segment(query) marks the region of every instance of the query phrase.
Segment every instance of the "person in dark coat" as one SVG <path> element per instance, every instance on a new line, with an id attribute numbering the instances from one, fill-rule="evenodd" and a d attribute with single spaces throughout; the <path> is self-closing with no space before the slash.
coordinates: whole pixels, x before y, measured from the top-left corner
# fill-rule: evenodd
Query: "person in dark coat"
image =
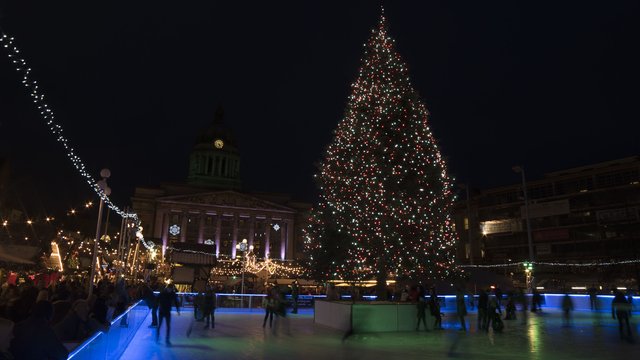
<path id="1" fill-rule="evenodd" d="M 459 330 L 466 331 L 466 325 L 465 316 L 467 315 L 467 311 L 465 301 L 465 295 L 462 289 L 459 289 L 456 294 L 456 305 L 457 315 L 460 321 L 461 329 Z"/>
<path id="2" fill-rule="evenodd" d="M 626 334 L 628 338 L 631 338 L 631 330 L 629 322 L 629 317 L 631 310 L 630 305 L 622 292 L 616 290 L 614 298 L 612 302 L 612 316 L 615 320 L 617 317 L 619 324 L 619 331 L 621 340 L 624 336 L 624 329 L 626 326 Z"/>
<path id="3" fill-rule="evenodd" d="M 150 289 L 151 291 L 147 295 L 146 301 L 148 306 L 151 310 L 152 318 L 152 324 L 148 327 L 154 328 L 158 326 L 158 295 L 155 294 L 155 291 L 160 289 L 157 283 L 158 282 L 154 282 Z"/>
<path id="4" fill-rule="evenodd" d="M 81 341 L 87 338 L 98 330 L 106 331 L 107 327 L 95 319 L 89 316 L 90 311 L 89 306 L 86 300 L 81 299 L 75 301 L 71 309 L 63 319 L 53 327 L 54 331 L 59 339 L 66 342 L 77 341 Z"/>
<path id="5" fill-rule="evenodd" d="M 13 359 L 13 356 L 9 352 L 9 348 L 13 335 L 14 322 L 8 319 L 3 319 L 5 318 L 0 317 L 0 359 L 4 360 Z"/>
<path id="6" fill-rule="evenodd" d="M 273 296 L 269 290 L 264 298 L 263 296 L 262 305 L 262 306 L 265 310 L 265 316 L 263 322 L 263 329 L 266 325 L 268 318 L 269 322 L 270 328 L 272 328 L 273 320 L 273 316 L 275 309 L 276 305 L 276 301 L 274 300 Z"/>
<path id="7" fill-rule="evenodd" d="M 427 326 L 426 319 L 426 314 L 427 302 L 424 296 L 424 291 L 423 294 L 418 297 L 417 308 L 417 318 L 416 331 L 419 331 L 420 323 L 422 322 L 424 326 L 425 331 L 429 330 Z"/>
<path id="8" fill-rule="evenodd" d="M 488 296 L 487 292 L 480 288 L 478 299 L 478 310 L 477 314 L 478 328 L 480 330 L 485 330 L 488 325 Z"/>
<path id="9" fill-rule="evenodd" d="M 166 321 L 166 343 L 169 347 L 171 345 L 170 338 L 171 309 L 174 304 L 179 317 L 180 313 L 178 301 L 174 286 L 169 284 L 166 288 L 161 291 L 157 299 L 158 303 L 158 315 L 159 313 L 158 325 L 156 333 L 156 341 L 160 341 L 159 340 L 160 331 L 162 324 L 164 318 Z"/>
<path id="10" fill-rule="evenodd" d="M 572 321 L 571 320 L 571 313 L 574 309 L 573 302 L 569 294 L 565 294 L 562 301 L 563 318 L 563 322 L 564 326 L 570 326 Z"/>
<path id="11" fill-rule="evenodd" d="M 595 285 L 592 285 L 588 290 L 589 297 L 590 301 L 590 306 L 592 311 L 597 311 L 598 309 L 597 289 L 596 289 Z"/>
<path id="12" fill-rule="evenodd" d="M 542 311 L 542 306 L 541 308 L 542 300 L 542 295 L 536 290 L 538 289 L 534 289 L 533 291 L 531 308 L 531 312 L 535 312 Z"/>
<path id="13" fill-rule="evenodd" d="M 58 338 L 49 324 L 49 322 L 53 314 L 53 309 L 52 304 L 48 301 L 40 301 L 35 304 L 32 310 L 32 314 L 25 320 L 15 325 L 13 334 L 15 334 L 10 346 L 10 351 L 15 359 L 32 359 L 36 360 L 43 359 L 66 360 L 68 356 L 68 352 L 64 345 Z"/>
<path id="14" fill-rule="evenodd" d="M 435 317 L 434 324 L 434 329 L 438 330 L 442 329 L 442 315 L 440 307 L 439 300 L 436 291 L 436 289 L 432 287 L 431 289 L 430 302 L 429 301 L 430 311 L 431 315 Z"/>
<path id="15" fill-rule="evenodd" d="M 501 312 L 502 300 L 503 294 L 501 289 L 497 286 L 496 286 L 494 290 L 494 292 L 497 304 L 497 308 L 498 312 Z"/>
<path id="16" fill-rule="evenodd" d="M 215 291 L 211 286 L 207 285 L 207 288 L 204 297 L 202 307 L 203 317 L 205 321 L 204 329 L 211 328 L 215 328 L 215 319 L 216 299 L 216 295 Z"/>
<path id="17" fill-rule="evenodd" d="M 293 307 L 292 313 L 297 315 L 298 311 L 298 307 L 299 289 L 299 285 L 297 280 L 294 280 L 291 286 L 292 307 Z"/>

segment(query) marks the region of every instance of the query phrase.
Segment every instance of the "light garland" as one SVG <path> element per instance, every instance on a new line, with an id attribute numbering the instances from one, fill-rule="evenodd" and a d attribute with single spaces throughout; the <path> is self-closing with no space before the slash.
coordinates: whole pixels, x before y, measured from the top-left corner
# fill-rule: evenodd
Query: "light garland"
<path id="1" fill-rule="evenodd" d="M 90 174 L 86 171 L 86 167 L 80 158 L 69 144 L 68 139 L 64 136 L 62 127 L 55 122 L 54 112 L 45 101 L 45 96 L 42 94 L 36 81 L 31 79 L 30 75 L 31 71 L 26 61 L 20 55 L 20 51 L 14 44 L 14 38 L 7 36 L 3 31 L 0 37 L 0 45 L 8 51 L 7 55 L 14 65 L 16 65 L 16 69 L 22 76 L 22 84 L 28 89 L 30 97 L 31 96 L 43 119 L 56 139 L 65 148 L 68 157 L 74 166 L 89 185 L 111 210 L 115 211 L 119 215 L 124 218 L 133 219 L 139 228 L 141 222 L 136 213 L 128 213 L 122 210 L 113 203 Z M 149 245 L 142 235 L 139 238 L 147 250 L 153 249 L 153 245 Z"/>
<path id="2" fill-rule="evenodd" d="M 243 271 L 255 274 L 265 271 L 270 275 L 281 275 L 291 277 L 300 277 L 307 273 L 303 267 L 294 265 L 287 265 L 288 260 L 274 260 L 268 257 L 261 260 L 259 260 L 251 253 L 247 253 L 243 261 L 241 258 L 218 260 L 216 267 L 212 269 L 211 274 L 218 276 L 237 276 L 241 275 Z"/>
<path id="3" fill-rule="evenodd" d="M 606 266 L 623 265 L 640 263 L 640 259 L 635 259 L 631 260 L 625 260 L 615 261 L 601 262 L 579 263 L 570 263 L 548 262 L 530 262 L 524 261 L 518 262 L 497 264 L 479 265 L 458 265 L 458 267 L 463 268 L 498 268 L 524 265 L 530 264 L 544 266 L 554 266 L 577 267 L 583 267 Z"/>

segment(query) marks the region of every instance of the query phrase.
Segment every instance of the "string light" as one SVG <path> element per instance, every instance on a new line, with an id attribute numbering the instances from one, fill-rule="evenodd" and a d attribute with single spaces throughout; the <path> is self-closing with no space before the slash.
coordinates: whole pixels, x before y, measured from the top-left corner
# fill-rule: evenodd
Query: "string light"
<path id="1" fill-rule="evenodd" d="M 44 94 L 42 94 L 36 81 L 31 79 L 30 75 L 31 71 L 26 62 L 20 55 L 20 51 L 14 44 L 14 38 L 7 36 L 3 31 L 0 36 L 0 47 L 6 49 L 8 57 L 16 67 L 16 69 L 22 76 L 22 83 L 28 91 L 41 116 L 58 142 L 62 145 L 67 152 L 67 156 L 81 176 L 84 177 L 88 184 L 105 203 L 108 207 L 122 217 L 132 219 L 138 227 L 141 222 L 135 213 L 128 213 L 123 211 L 113 203 L 90 174 L 86 171 L 86 167 L 73 148 L 69 144 L 68 139 L 64 136 L 63 129 L 60 125 L 55 122 L 55 116 L 53 111 L 50 106 L 46 103 Z M 144 239 L 141 235 L 139 238 L 147 250 L 153 248 Z M 85 207 L 89 207 L 93 204 L 89 202 Z M 71 213 L 76 213 L 73 209 Z"/>
<path id="2" fill-rule="evenodd" d="M 632 259 L 628 260 L 612 261 L 600 262 L 578 263 L 545 262 L 530 262 L 528 261 L 508 263 L 497 264 L 477 265 L 459 265 L 459 267 L 464 268 L 498 268 L 505 267 L 518 266 L 527 264 L 531 264 L 541 266 L 548 266 L 571 267 L 587 267 L 608 266 L 634 264 L 640 263 L 640 259 Z"/>
<path id="3" fill-rule="evenodd" d="M 388 34 L 387 21 L 383 12 L 364 49 L 362 64 L 348 100 L 347 108 L 326 151 L 316 178 L 320 186 L 320 201 L 312 211 L 308 226 L 305 230 L 305 250 L 310 260 L 310 266 L 316 278 L 336 278 L 360 280 L 391 275 L 426 276 L 434 278 L 445 278 L 455 274 L 455 243 L 457 239 L 450 214 L 456 201 L 453 186 L 454 180 L 448 173 L 446 164 L 428 124 L 428 111 L 411 84 L 407 67 L 395 49 L 395 42 Z"/>
<path id="4" fill-rule="evenodd" d="M 285 277 L 303 277 L 306 273 L 306 269 L 300 266 L 293 264 L 286 260 L 274 260 L 267 257 L 267 258 L 260 260 L 252 260 L 248 259 L 245 261 L 238 259 L 234 259 L 218 260 L 216 267 L 213 268 L 211 272 L 213 276 L 237 276 L 241 275 L 243 271 L 255 274 L 265 271 L 271 276 L 275 275 Z"/>

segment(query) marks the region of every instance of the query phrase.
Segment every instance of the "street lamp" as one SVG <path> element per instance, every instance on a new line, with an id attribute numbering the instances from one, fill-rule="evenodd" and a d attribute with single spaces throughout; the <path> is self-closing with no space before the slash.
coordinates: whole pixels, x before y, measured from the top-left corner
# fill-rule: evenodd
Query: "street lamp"
<path id="1" fill-rule="evenodd" d="M 524 272 L 525 270 L 527 288 L 533 289 L 532 283 L 533 279 L 533 263 L 530 262 L 526 262 L 522 265 L 524 265 Z"/>
<path id="2" fill-rule="evenodd" d="M 242 270 L 241 281 L 241 294 L 244 294 L 244 278 L 246 267 L 246 251 L 248 250 L 252 250 L 254 245 L 248 246 L 247 239 L 243 239 L 239 244 L 236 244 L 236 250 L 238 250 L 242 252 L 243 260 Z"/>
<path id="3" fill-rule="evenodd" d="M 527 231 L 529 258 L 530 262 L 535 262 L 533 247 L 530 220 L 528 203 L 528 199 L 524 166 L 513 166 L 512 168 L 514 172 L 521 174 L 524 199 L 525 216 Z M 528 275 L 530 286 L 531 291 L 533 287 L 533 272 L 532 268 L 529 268 Z"/>
<path id="4" fill-rule="evenodd" d="M 96 261 L 97 261 L 98 244 L 100 237 L 100 232 L 104 202 L 102 196 L 100 196 L 100 203 L 99 207 L 94 248 L 91 265 L 91 269 L 89 281 L 88 298 L 90 298 L 92 294 L 93 290 L 93 285 L 95 274 Z M 98 185 L 107 197 L 111 194 L 111 189 L 107 185 L 107 180 L 111 175 L 109 169 L 102 169 L 100 173 L 102 180 L 98 181 Z"/>
<path id="5" fill-rule="evenodd" d="M 471 210 L 470 203 L 469 186 L 466 184 L 459 184 L 460 188 L 466 191 L 466 207 L 467 215 L 466 213 L 467 221 L 466 225 L 467 227 L 467 239 L 469 247 L 468 252 L 469 250 L 469 255 L 470 265 L 474 265 L 473 252 L 474 248 L 473 247 L 472 233 L 471 218 Z"/>

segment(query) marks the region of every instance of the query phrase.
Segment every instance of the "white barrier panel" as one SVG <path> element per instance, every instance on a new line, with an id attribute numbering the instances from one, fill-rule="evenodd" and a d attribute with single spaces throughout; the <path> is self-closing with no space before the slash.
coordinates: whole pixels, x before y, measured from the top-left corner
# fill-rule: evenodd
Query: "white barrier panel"
<path id="1" fill-rule="evenodd" d="M 339 302 L 333 301 L 315 300 L 314 322 L 318 324 L 345 331 L 345 332 L 351 329 L 351 302 Z"/>

